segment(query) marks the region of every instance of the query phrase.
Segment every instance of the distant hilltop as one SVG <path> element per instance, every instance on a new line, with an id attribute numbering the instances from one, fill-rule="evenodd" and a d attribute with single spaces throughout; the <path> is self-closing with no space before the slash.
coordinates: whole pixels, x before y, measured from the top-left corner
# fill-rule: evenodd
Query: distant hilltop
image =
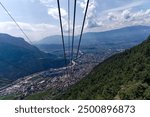
<path id="1" fill-rule="evenodd" d="M 131 40 L 135 40 L 133 41 L 140 43 L 149 35 L 150 30 L 150 26 L 129 26 L 131 27 L 127 27 L 113 30 L 109 31 L 101 32 L 92 32 L 84 33 L 83 36 L 82 43 L 80 44 L 85 45 L 92 45 L 101 43 L 105 43 L 110 42 L 108 43 L 115 42 L 113 43 L 126 42 L 131 42 Z M 40 40 L 41 41 L 39 41 L 34 44 L 62 44 L 61 36 L 60 35 L 56 35 L 54 36 L 50 36 Z M 80 36 L 75 36 L 75 46 L 78 43 L 79 37 Z M 67 39 L 69 38 L 66 36 L 64 36 L 64 37 L 66 41 L 64 42 L 68 43 Z"/>

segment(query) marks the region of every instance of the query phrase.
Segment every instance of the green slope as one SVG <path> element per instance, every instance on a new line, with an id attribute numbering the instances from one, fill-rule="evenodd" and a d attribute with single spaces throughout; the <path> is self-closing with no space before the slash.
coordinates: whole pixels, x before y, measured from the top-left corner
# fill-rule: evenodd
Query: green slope
<path id="1" fill-rule="evenodd" d="M 61 95 L 55 99 L 150 99 L 150 36 L 146 41 L 139 45 L 131 49 L 119 54 L 113 56 L 102 63 L 93 69 L 93 70 L 89 75 L 73 86 L 62 95 Z"/>

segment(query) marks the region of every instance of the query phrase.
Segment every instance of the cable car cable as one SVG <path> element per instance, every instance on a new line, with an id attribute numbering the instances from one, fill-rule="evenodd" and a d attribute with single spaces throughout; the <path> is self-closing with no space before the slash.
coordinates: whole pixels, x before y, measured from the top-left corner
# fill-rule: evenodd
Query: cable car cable
<path id="1" fill-rule="evenodd" d="M 79 41 L 78 47 L 77 50 L 76 58 L 78 58 L 79 52 L 80 47 L 83 33 L 85 22 L 87 14 L 89 4 L 89 0 L 87 0 L 87 2 L 84 16 L 82 27 L 80 36 Z"/>

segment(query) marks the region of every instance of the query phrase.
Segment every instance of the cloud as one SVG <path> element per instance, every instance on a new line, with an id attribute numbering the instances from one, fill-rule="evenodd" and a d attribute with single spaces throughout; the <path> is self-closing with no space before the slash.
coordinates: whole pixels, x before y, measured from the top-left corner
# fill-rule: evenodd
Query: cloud
<path id="1" fill-rule="evenodd" d="M 96 19 L 88 19 L 86 24 L 86 28 L 88 28 L 99 27 L 100 25 L 101 24 L 96 21 L 94 20 Z"/>
<path id="2" fill-rule="evenodd" d="M 111 12 L 107 14 L 107 18 L 105 18 L 109 20 L 107 21 L 113 21 L 117 20 L 117 16 Z"/>
<path id="3" fill-rule="evenodd" d="M 67 20 L 68 15 L 67 11 L 65 9 L 61 8 L 60 7 L 61 15 L 62 23 L 64 32 L 68 32 L 68 18 Z M 49 8 L 48 11 L 48 15 L 52 16 L 56 21 L 57 19 L 59 23 L 59 17 L 58 8 Z"/>
<path id="4" fill-rule="evenodd" d="M 100 25 L 97 20 L 96 13 L 97 15 L 96 10 L 97 4 L 96 0 L 91 0 L 88 7 L 88 11 L 86 19 L 86 26 L 84 27 L 89 28 L 91 28 L 100 26 Z M 82 1 L 84 2 L 78 1 L 79 6 L 83 9 L 84 9 L 83 12 L 83 16 L 85 14 L 85 10 L 87 2 L 87 0 Z"/>
<path id="5" fill-rule="evenodd" d="M 44 6 L 48 7 L 52 6 L 52 3 L 56 0 L 39 0 Z"/>
<path id="6" fill-rule="evenodd" d="M 32 42 L 35 41 L 39 40 L 45 37 L 52 35 L 59 34 L 60 32 L 58 27 L 50 24 L 40 23 L 42 24 L 33 24 L 21 22 L 18 22 L 18 23 L 20 26 L 29 37 Z M 28 41 L 22 33 L 14 23 L 15 22 L 0 22 L 0 31 L 1 33 L 5 33 L 10 34 L 15 36 L 24 37 L 26 41 L 27 40 Z"/>
<path id="7" fill-rule="evenodd" d="M 119 27 L 123 27 L 135 25 L 150 25 L 150 9 L 145 10 L 145 11 L 143 10 L 135 11 L 131 9 L 124 9 L 126 10 L 118 11 L 110 12 L 106 14 L 104 14 L 106 15 L 99 20 L 102 22 L 103 22 L 103 26 L 105 26 L 103 28 L 107 27 L 111 27 L 109 28 L 111 29 Z"/>
<path id="8" fill-rule="evenodd" d="M 53 18 L 58 20 L 59 18 L 58 8 L 48 8 L 48 14 L 53 17 Z M 61 8 L 60 11 L 61 11 L 61 15 L 63 18 L 67 16 L 67 11 L 65 9 Z"/>
<path id="9" fill-rule="evenodd" d="M 98 0 L 91 0 L 90 5 L 89 5 L 89 9 L 88 9 L 87 23 L 86 26 L 87 26 L 87 28 L 92 28 L 93 29 L 94 27 L 100 27 L 101 28 L 102 27 L 102 28 L 109 27 L 109 24 L 112 29 L 114 27 L 115 28 L 116 27 L 115 25 L 120 25 L 120 26 L 123 26 L 124 25 L 124 26 L 131 25 L 135 24 L 136 21 L 136 24 L 138 24 L 138 21 L 139 21 L 139 24 L 143 25 L 142 24 L 146 24 L 148 22 L 148 20 L 145 21 L 145 20 L 140 18 L 140 20 L 139 19 L 138 17 L 134 17 L 134 15 L 137 15 L 137 13 L 138 11 L 137 11 L 138 9 L 134 10 L 135 12 L 132 11 L 133 8 L 136 8 L 146 3 L 147 1 L 146 0 L 130 1 L 130 0 L 127 0 L 125 3 L 124 1 L 119 1 L 119 0 L 116 0 L 115 3 L 112 3 L 112 5 L 110 6 L 109 2 L 110 3 L 110 0 L 106 0 L 107 3 L 106 5 L 104 2 L 102 3 L 102 1 L 101 0 L 98 1 Z M 81 8 L 85 10 L 86 2 L 87 0 L 85 0 L 81 2 L 78 2 Z M 145 16 L 144 17 L 146 17 L 147 16 L 146 13 L 149 14 L 150 11 L 148 10 L 147 11 L 144 11 L 145 13 L 142 13 L 142 14 L 145 14 Z M 102 10 L 103 8 L 106 8 L 107 5 L 107 10 Z M 140 15 L 141 18 L 141 14 L 139 12 L 138 15 Z M 134 21 L 133 21 L 133 17 L 134 17 Z M 103 5 L 100 7 L 100 5 Z M 101 7 L 104 7 L 101 9 Z M 101 10 L 99 10 L 100 8 Z M 140 21 L 141 19 L 142 21 Z M 146 22 L 144 23 L 144 21 Z M 115 25 L 113 25 L 114 23 Z M 138 21 L 135 20 L 138 20 Z M 130 22 L 131 21 L 131 23 Z M 142 24 L 141 23 L 142 22 Z"/>
<path id="10" fill-rule="evenodd" d="M 119 12 L 109 12 L 107 15 L 107 19 L 105 20 L 111 21 L 109 22 L 122 21 L 127 20 L 131 18 L 131 14 L 130 10 L 127 9 Z"/>
<path id="11" fill-rule="evenodd" d="M 92 27 L 84 30 L 86 31 L 84 32 L 96 32 L 112 30 L 120 28 L 129 26 L 142 25 L 150 26 L 150 9 L 142 10 L 138 9 L 140 10 L 128 9 L 124 9 L 124 10 L 109 12 L 105 14 L 103 14 L 103 16 L 98 18 L 97 21 L 99 24 L 100 25 L 96 27 Z"/>
<path id="12" fill-rule="evenodd" d="M 139 6 L 143 4 L 144 2 L 144 0 L 142 1 L 137 1 L 126 4 L 119 7 L 114 8 L 103 11 L 105 13 L 113 12 L 117 11 L 121 11 L 127 9 L 131 9 L 131 8 Z"/>
<path id="13" fill-rule="evenodd" d="M 122 15 L 122 18 L 124 19 L 128 19 L 132 16 L 129 15 L 131 15 L 129 10 L 124 10 L 121 15 Z"/>
<path id="14" fill-rule="evenodd" d="M 138 22 L 137 21 L 141 22 L 141 20 L 144 24 L 145 20 L 149 20 L 150 16 L 150 9 L 146 9 L 148 10 L 143 11 L 145 10 L 135 11 L 129 10 L 125 10 L 121 12 L 121 15 L 123 19 L 129 21 L 129 22 L 132 21 L 133 22 L 134 21 Z M 121 18 L 117 19 L 120 20 L 121 20 Z M 118 16 L 119 18 L 119 15 Z"/>
<path id="15" fill-rule="evenodd" d="M 58 20 L 59 22 L 59 14 L 57 5 L 57 1 L 55 0 L 40 0 L 41 3 L 45 6 L 46 6 L 47 10 L 47 14 L 53 18 L 54 20 Z M 61 17 L 63 25 L 64 31 L 67 32 L 68 30 L 68 20 L 67 22 L 68 13 L 64 8 L 60 8 L 61 13 Z"/>

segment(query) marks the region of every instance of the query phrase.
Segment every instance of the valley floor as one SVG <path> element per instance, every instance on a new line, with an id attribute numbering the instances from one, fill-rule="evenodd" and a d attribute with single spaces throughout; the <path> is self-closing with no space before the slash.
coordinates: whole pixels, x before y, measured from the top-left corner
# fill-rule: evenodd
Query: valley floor
<path id="1" fill-rule="evenodd" d="M 44 92 L 50 89 L 62 91 L 79 81 L 88 74 L 89 74 L 94 67 L 107 58 L 117 52 L 109 52 L 108 50 L 108 52 L 102 55 L 103 54 L 90 54 L 92 53 L 84 54 L 80 55 L 80 59 L 79 57 L 78 60 L 72 62 L 73 64 L 67 68 L 66 67 L 57 69 L 51 69 L 30 75 L 23 78 L 21 78 L 17 80 L 11 84 L 7 86 L 0 88 L 0 99 L 25 99 L 26 97 L 30 97 L 30 95 L 33 95 L 39 93 Z M 49 99 L 52 99 L 57 93 L 56 94 L 52 94 L 50 98 L 49 96 Z M 39 98 L 42 99 L 42 98 L 43 97 Z"/>

